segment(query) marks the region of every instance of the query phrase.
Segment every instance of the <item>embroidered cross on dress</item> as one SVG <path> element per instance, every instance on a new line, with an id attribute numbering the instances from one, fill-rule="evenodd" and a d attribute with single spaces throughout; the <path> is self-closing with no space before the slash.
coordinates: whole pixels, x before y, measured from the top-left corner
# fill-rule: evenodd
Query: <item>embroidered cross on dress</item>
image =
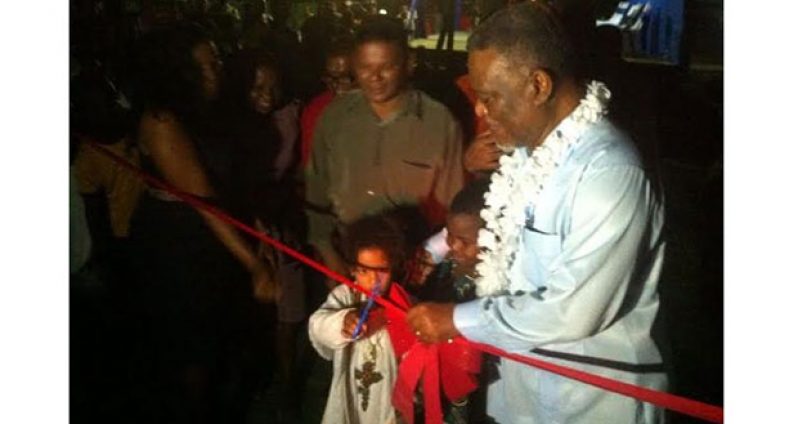
<path id="1" fill-rule="evenodd" d="M 355 369 L 355 377 L 359 383 L 357 389 L 358 393 L 361 397 L 361 407 L 364 412 L 368 407 L 370 390 L 370 386 L 384 379 L 383 376 L 380 372 L 375 371 L 376 365 L 376 357 L 377 353 L 376 349 L 376 345 L 371 345 L 369 352 L 369 360 L 363 363 L 362 369 Z"/>

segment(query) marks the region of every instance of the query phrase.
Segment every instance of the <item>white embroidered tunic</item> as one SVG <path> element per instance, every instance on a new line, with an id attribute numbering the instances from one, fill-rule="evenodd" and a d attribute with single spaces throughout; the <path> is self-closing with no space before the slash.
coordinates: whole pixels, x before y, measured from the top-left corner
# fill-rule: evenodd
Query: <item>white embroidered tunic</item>
<path id="1" fill-rule="evenodd" d="M 381 329 L 366 338 L 361 338 L 354 342 L 342 335 L 341 331 L 345 315 L 365 301 L 365 296 L 344 285 L 339 285 L 329 294 L 327 299 L 321 307 L 310 316 L 308 325 L 310 341 L 316 350 L 323 358 L 333 361 L 333 377 L 322 422 L 324 424 L 380 424 L 395 423 L 396 414 L 391 402 L 392 391 L 397 377 L 397 366 L 392 345 L 386 328 Z M 364 394 L 367 390 L 367 401 L 364 402 Z"/>

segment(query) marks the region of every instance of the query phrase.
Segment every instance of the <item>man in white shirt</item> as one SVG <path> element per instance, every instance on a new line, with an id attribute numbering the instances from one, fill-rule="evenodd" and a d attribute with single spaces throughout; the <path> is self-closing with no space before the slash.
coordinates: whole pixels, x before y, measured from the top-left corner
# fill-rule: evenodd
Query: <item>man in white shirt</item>
<path id="1" fill-rule="evenodd" d="M 585 85 L 574 75 L 575 53 L 557 16 L 539 2 L 526 2 L 503 9 L 478 28 L 469 39 L 469 77 L 477 95 L 476 114 L 485 118 L 493 134 L 507 135 L 496 143 L 508 152 L 491 178 L 491 186 L 482 215 L 487 225 L 480 231 L 479 244 L 482 249 L 476 282 L 478 299 L 461 305 L 424 303 L 410 309 L 407 320 L 421 340 L 432 344 L 460 335 L 469 340 L 657 390 L 668 387 L 661 356 L 650 335 L 659 304 L 657 286 L 664 254 L 662 231 L 665 210 L 656 185 L 647 177 L 638 153 L 629 139 L 604 117 L 610 90 L 596 80 Z M 498 365 L 499 378 L 488 386 L 487 414 L 500 423 L 660 423 L 665 413 L 651 405 L 503 358 Z"/>

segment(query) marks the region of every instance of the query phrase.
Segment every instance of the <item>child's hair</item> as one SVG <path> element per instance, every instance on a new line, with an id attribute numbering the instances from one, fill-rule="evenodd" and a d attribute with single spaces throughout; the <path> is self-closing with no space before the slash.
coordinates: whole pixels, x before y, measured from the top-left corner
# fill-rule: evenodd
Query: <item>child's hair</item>
<path id="1" fill-rule="evenodd" d="M 475 216 L 481 219 L 480 214 L 485 205 L 485 194 L 489 191 L 490 180 L 486 178 L 482 178 L 471 182 L 459 191 L 455 196 L 451 204 L 449 215 L 464 214 Z"/>
<path id="2" fill-rule="evenodd" d="M 353 222 L 342 229 L 340 235 L 340 246 L 346 261 L 351 265 L 356 264 L 358 252 L 367 248 L 376 248 L 381 250 L 387 255 L 390 264 L 393 281 L 403 281 L 406 262 L 409 258 L 409 252 L 426 235 L 426 228 L 419 213 L 406 208 L 401 208 L 374 215 L 366 216 Z"/>

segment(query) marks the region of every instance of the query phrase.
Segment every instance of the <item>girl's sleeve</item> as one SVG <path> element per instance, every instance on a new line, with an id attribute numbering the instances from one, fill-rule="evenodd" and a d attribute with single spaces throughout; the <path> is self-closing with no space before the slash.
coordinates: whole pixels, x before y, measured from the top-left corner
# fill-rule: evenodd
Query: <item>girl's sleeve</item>
<path id="1" fill-rule="evenodd" d="M 344 318 L 348 312 L 357 308 L 347 306 L 352 304 L 354 299 L 348 287 L 344 285 L 340 285 L 331 291 L 324 303 L 310 316 L 308 326 L 309 338 L 313 346 L 320 355 L 327 360 L 331 360 L 335 351 L 346 347 L 351 340 L 343 336 L 342 331 Z"/>

